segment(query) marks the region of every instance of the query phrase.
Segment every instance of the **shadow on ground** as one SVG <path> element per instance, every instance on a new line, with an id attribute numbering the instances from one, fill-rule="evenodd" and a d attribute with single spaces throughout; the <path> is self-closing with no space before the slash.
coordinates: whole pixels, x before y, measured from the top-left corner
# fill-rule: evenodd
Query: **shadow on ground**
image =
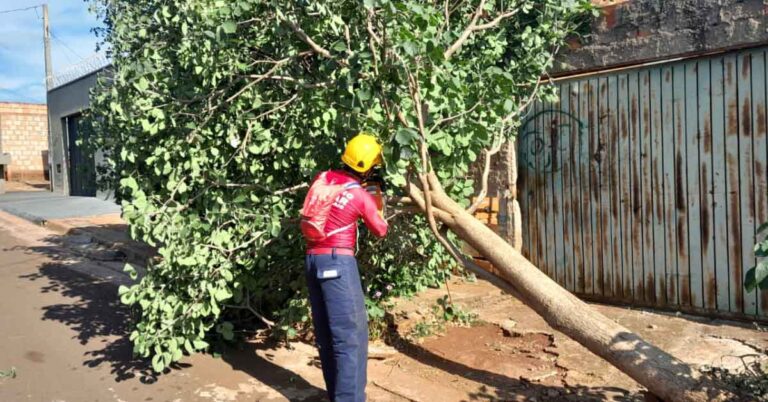
<path id="1" fill-rule="evenodd" d="M 527 398 L 535 398 L 539 401 L 603 401 L 607 400 L 624 401 L 632 401 L 643 400 L 643 396 L 619 388 L 547 385 L 510 377 L 486 370 L 478 369 L 444 357 L 423 346 L 401 336 L 396 330 L 392 329 L 388 334 L 388 343 L 392 344 L 398 351 L 425 365 L 436 368 L 453 375 L 482 384 L 479 390 L 469 393 L 469 401 L 495 401 L 528 400 Z M 510 360 L 516 357 L 510 354 Z"/>
<path id="2" fill-rule="evenodd" d="M 65 244 L 57 235 L 47 240 L 54 244 L 47 246 L 23 247 L 27 253 L 46 255 L 51 260 L 41 264 L 37 272 L 19 276 L 22 279 L 38 283 L 40 293 L 56 293 L 69 298 L 71 302 L 44 306 L 42 319 L 63 323 L 77 333 L 75 340 L 84 346 L 100 338 L 101 345 L 87 352 L 83 357 L 82 365 L 89 367 L 108 365 L 115 382 L 137 379 L 144 384 L 161 383 L 166 376 L 153 373 L 149 360 L 134 358 L 132 351 L 133 346 L 129 338 L 132 327 L 133 318 L 130 308 L 120 303 L 117 293 L 117 285 L 77 272 L 89 269 L 93 262 L 79 260 L 66 252 L 60 244 Z M 222 357 L 237 370 L 243 371 L 262 383 L 285 395 L 289 400 L 298 393 L 304 395 L 312 395 L 313 399 L 302 398 L 302 400 L 320 400 L 325 391 L 315 387 L 295 373 L 282 367 L 278 366 L 256 354 L 256 349 L 265 349 L 276 346 L 265 344 L 245 344 L 236 349 L 227 350 Z M 163 374 L 192 368 L 191 363 L 176 363 Z"/>
<path id="3" fill-rule="evenodd" d="M 38 272 L 21 276 L 20 278 L 39 283 L 41 293 L 55 292 L 72 299 L 71 303 L 56 304 L 44 307 L 43 319 L 61 322 L 77 332 L 76 340 L 82 344 L 87 344 L 96 338 L 107 337 L 101 341 L 103 345 L 87 352 L 81 364 L 90 367 L 109 365 L 115 381 L 120 382 L 136 378 L 146 384 L 162 381 L 163 377 L 154 374 L 147 360 L 132 357 L 132 345 L 128 338 L 131 328 L 132 317 L 130 309 L 120 303 L 117 296 L 117 286 L 111 283 L 97 280 L 70 269 L 63 269 L 62 265 L 68 264 L 75 268 L 93 263 L 74 260 L 61 245 L 66 243 L 55 235 L 50 240 L 53 244 L 49 246 L 27 247 L 27 252 L 46 255 L 52 261 L 41 264 Z M 480 370 L 446 358 L 399 336 L 396 331 L 391 331 L 389 341 L 402 353 L 423 364 L 466 379 L 482 384 L 478 390 L 469 394 L 469 400 L 516 400 L 522 397 L 536 397 L 539 401 L 548 400 L 599 401 L 608 399 L 617 400 L 642 400 L 642 396 L 629 393 L 623 389 L 609 388 L 549 386 L 509 377 L 485 370 Z M 312 385 L 299 375 L 260 356 L 256 353 L 277 346 L 266 343 L 245 343 L 236 348 L 225 351 L 223 358 L 233 369 L 244 372 L 282 394 L 290 400 L 295 400 L 298 391 L 302 400 L 322 400 L 323 390 Z M 171 370 L 183 370 L 192 368 L 191 364 L 183 363 L 174 366 Z M 691 374 L 681 371 L 680 375 L 687 376 Z M 634 334 L 624 334 L 628 337 Z"/>

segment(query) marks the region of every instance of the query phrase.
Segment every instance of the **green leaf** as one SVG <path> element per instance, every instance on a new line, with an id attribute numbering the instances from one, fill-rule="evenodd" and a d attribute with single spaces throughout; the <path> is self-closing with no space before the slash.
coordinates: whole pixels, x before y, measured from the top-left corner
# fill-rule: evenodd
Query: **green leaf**
<path id="1" fill-rule="evenodd" d="M 395 139 L 400 145 L 404 146 L 411 145 L 416 142 L 418 138 L 418 134 L 413 130 L 409 128 L 404 128 L 400 127 L 396 134 Z"/>
<path id="2" fill-rule="evenodd" d="M 227 21 L 222 24 L 222 28 L 226 34 L 234 34 L 237 30 L 237 24 L 233 21 Z"/>
<path id="3" fill-rule="evenodd" d="M 155 372 L 160 373 L 164 370 L 165 366 L 165 365 L 162 358 L 163 358 L 163 354 L 156 354 L 152 357 L 151 364 L 152 362 L 152 367 Z"/>
<path id="4" fill-rule="evenodd" d="M 194 348 L 197 350 L 203 350 L 207 348 L 208 348 L 209 344 L 206 342 L 202 340 L 194 340 L 193 343 Z"/>

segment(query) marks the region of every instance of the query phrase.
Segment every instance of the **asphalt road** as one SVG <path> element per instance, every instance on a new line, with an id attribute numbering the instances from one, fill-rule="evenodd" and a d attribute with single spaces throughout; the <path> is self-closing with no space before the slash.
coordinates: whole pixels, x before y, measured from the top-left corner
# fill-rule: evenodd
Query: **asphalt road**
<path id="1" fill-rule="evenodd" d="M 154 375 L 146 362 L 132 358 L 128 338 L 130 317 L 128 310 L 117 301 L 117 286 L 111 281 L 100 280 L 93 277 L 108 277 L 116 272 L 96 263 L 74 257 L 51 241 L 56 240 L 50 232 L 0 211 L 0 372 L 15 368 L 16 378 L 0 378 L 0 402 L 25 401 L 246 401 L 320 400 L 321 390 L 286 368 L 286 363 L 275 364 L 267 357 L 271 352 L 250 344 L 219 359 L 206 355 L 187 356 L 179 367 L 158 377 Z"/>

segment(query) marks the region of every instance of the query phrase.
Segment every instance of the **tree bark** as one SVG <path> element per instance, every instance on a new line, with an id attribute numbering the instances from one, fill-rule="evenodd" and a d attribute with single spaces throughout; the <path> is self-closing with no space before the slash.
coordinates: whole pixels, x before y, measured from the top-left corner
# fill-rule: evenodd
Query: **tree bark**
<path id="1" fill-rule="evenodd" d="M 539 314 L 555 329 L 567 335 L 610 363 L 645 387 L 651 392 L 666 401 L 692 401 L 739 400 L 735 395 L 718 387 L 687 364 L 644 340 L 639 336 L 596 311 L 553 281 L 492 230 L 472 216 L 443 192 L 435 175 L 430 175 L 431 198 L 435 217 L 492 263 L 506 282 L 512 285 L 525 303 Z M 411 184 L 408 190 L 415 202 L 423 207 L 424 197 L 419 188 Z"/>

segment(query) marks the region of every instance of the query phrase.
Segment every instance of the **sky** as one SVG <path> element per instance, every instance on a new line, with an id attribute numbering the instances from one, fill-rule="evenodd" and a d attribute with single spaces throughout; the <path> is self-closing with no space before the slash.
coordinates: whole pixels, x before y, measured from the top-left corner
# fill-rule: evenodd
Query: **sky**
<path id="1" fill-rule="evenodd" d="M 89 12 L 89 3 L 84 0 L 0 0 L 0 101 L 11 101 L 41 103 L 45 103 L 45 70 L 42 19 L 42 8 L 5 13 L 2 11 L 36 6 L 47 2 L 49 6 L 50 29 L 52 33 L 51 44 L 52 63 L 54 75 L 93 56 L 96 49 L 97 38 L 91 31 L 92 27 L 101 26 L 100 20 Z"/>

